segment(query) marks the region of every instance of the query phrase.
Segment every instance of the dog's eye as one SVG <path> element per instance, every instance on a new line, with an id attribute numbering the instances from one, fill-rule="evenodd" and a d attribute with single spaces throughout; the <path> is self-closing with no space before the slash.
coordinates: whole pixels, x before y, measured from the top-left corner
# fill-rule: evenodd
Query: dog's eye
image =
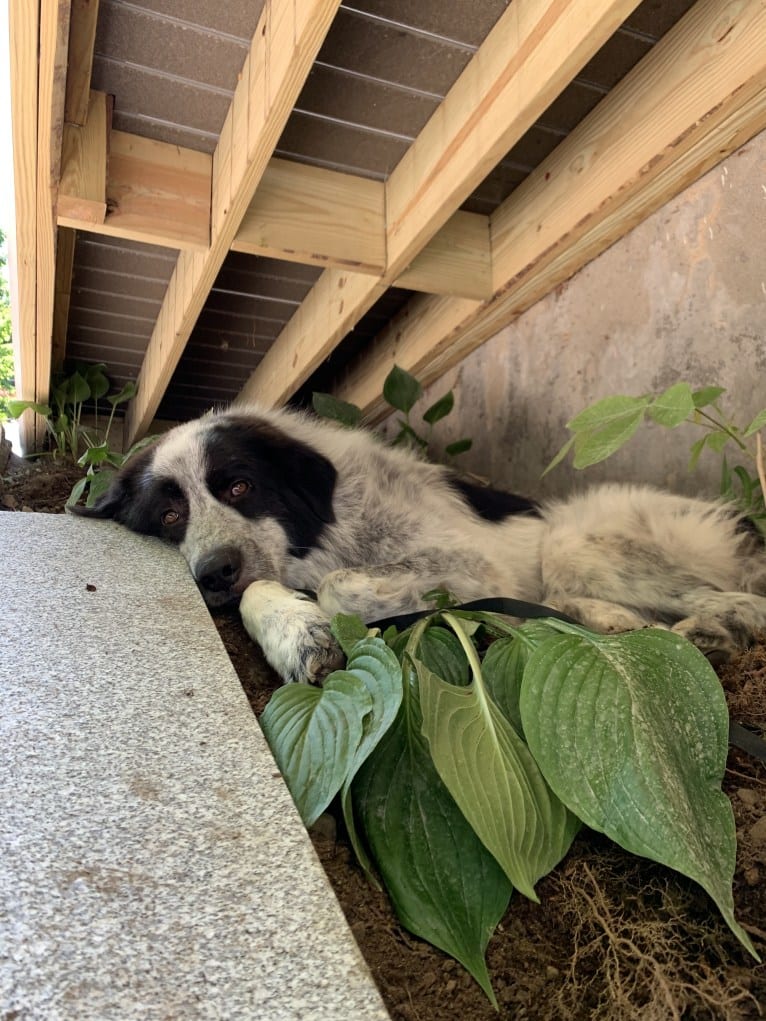
<path id="1" fill-rule="evenodd" d="M 171 526 L 177 524 L 180 519 L 180 515 L 178 511 L 172 510 L 167 510 L 161 516 L 161 523 L 165 526 Z"/>
<path id="2" fill-rule="evenodd" d="M 243 480 L 238 480 L 230 486 L 229 492 L 232 499 L 236 499 L 245 495 L 250 489 L 250 484 Z"/>

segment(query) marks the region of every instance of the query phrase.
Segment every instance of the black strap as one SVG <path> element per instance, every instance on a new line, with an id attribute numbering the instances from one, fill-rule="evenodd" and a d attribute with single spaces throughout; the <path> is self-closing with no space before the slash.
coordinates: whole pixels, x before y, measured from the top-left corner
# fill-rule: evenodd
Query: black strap
<path id="1" fill-rule="evenodd" d="M 471 601 L 447 608 L 457 610 L 494 612 L 523 619 L 554 618 L 573 624 L 580 623 L 572 618 L 552 608 L 522 600 L 500 597 L 491 597 Z M 380 628 L 383 632 L 391 625 L 402 631 L 424 617 L 437 611 L 425 610 L 391 617 L 373 623 L 368 626 Z"/>
<path id="2" fill-rule="evenodd" d="M 550 617 L 562 620 L 568 623 L 580 623 L 567 615 L 546 606 L 525 601 L 502 597 L 495 597 L 475 600 L 449 608 L 451 609 L 493 612 L 524 619 L 536 619 Z M 760 761 L 766 762 L 766 741 L 739 724 L 732 721 L 729 728 L 729 744 L 747 753 Z M 391 617 L 375 622 L 369 626 L 380 628 L 381 632 L 392 626 L 400 630 L 404 630 L 425 616 L 432 614 L 434 610 L 426 610 Z"/>

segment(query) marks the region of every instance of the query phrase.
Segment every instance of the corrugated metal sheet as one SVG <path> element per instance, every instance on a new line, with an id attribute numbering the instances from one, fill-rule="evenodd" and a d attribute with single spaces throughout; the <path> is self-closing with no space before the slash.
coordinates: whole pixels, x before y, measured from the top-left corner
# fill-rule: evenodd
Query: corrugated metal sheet
<path id="1" fill-rule="evenodd" d="M 279 142 L 276 155 L 383 180 L 392 171 L 510 1 L 482 0 L 446 3 L 441 0 L 348 0 L 340 9 Z M 202 0 L 101 0 L 92 87 L 115 95 L 114 127 L 207 152 L 213 151 L 263 2 L 210 4 Z M 186 418 L 234 397 L 319 275 L 316 269 L 231 253 L 227 259 L 161 405 L 159 417 Z M 136 375 L 175 259 L 173 251 L 82 235 L 77 242 L 67 353 L 76 358 L 106 360 L 116 381 Z M 690 7 L 693 0 L 645 0 L 470 197 L 463 207 L 486 215 L 494 210 Z M 332 372 L 363 347 L 408 299 L 408 292 L 392 289 L 363 319 L 308 387 L 327 388 Z"/>

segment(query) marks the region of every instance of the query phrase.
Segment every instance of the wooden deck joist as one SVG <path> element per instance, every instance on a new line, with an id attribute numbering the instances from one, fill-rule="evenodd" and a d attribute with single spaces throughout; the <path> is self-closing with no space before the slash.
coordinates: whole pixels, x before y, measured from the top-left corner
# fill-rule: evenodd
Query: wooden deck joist
<path id="1" fill-rule="evenodd" d="M 731 3 L 723 5 L 717 0 L 700 0 L 683 19 L 516 190 L 491 218 L 495 297 L 485 303 L 420 295 L 385 329 L 336 390 L 338 397 L 359 404 L 371 419 L 380 418 L 385 411 L 381 398 L 383 380 L 394 362 L 428 383 L 434 380 L 683 189 L 766 126 L 766 8 L 763 4 Z"/>
<path id="2" fill-rule="evenodd" d="M 138 395 L 130 404 L 126 418 L 126 440 L 129 445 L 149 427 L 207 297 L 271 157 L 281 133 L 341 0 L 267 0 L 260 18 L 213 159 L 211 247 L 204 252 L 181 251 L 140 371 Z"/>
<path id="3" fill-rule="evenodd" d="M 133 441 L 149 426 L 226 255 L 231 250 L 325 267 L 322 276 L 245 385 L 238 399 L 278 404 L 291 396 L 391 284 L 425 292 L 413 299 L 336 388 L 338 395 L 361 405 L 371 418 L 382 412 L 381 383 L 394 361 L 430 382 L 718 161 L 766 126 L 766 12 L 763 5 L 701 0 L 490 218 L 464 212 L 458 207 L 635 8 L 638 0 L 515 0 L 504 13 L 385 184 L 273 158 L 272 153 L 340 0 L 267 0 L 213 157 L 111 129 L 108 98 L 89 91 L 97 0 L 10 0 L 17 228 L 12 246 L 14 334 L 18 339 L 20 396 L 45 400 L 51 365 L 63 359 L 74 231 L 61 232 L 57 262 L 55 224 L 178 249 L 180 253 L 141 369 L 139 394 L 129 407 L 127 435 Z M 62 167 L 58 174 L 66 94 L 66 126 Z M 69 71 L 64 89 L 68 37 Z"/>
<path id="4" fill-rule="evenodd" d="M 367 278 L 358 273 L 326 271 L 242 389 L 238 401 L 253 399 L 278 404 L 290 396 L 311 374 L 378 298 L 386 285 L 396 282 L 434 237 L 472 191 L 636 6 L 636 0 L 596 0 L 585 5 L 577 0 L 513 0 L 385 184 L 386 232 L 386 271 L 382 278 Z"/>

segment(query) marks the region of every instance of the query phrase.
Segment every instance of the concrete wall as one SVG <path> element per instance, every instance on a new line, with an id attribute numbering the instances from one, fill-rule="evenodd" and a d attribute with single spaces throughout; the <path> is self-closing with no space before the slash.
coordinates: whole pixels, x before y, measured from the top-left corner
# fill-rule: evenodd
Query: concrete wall
<path id="1" fill-rule="evenodd" d="M 685 425 L 673 433 L 650 426 L 640 431 L 619 455 L 582 473 L 565 463 L 541 481 L 540 473 L 569 435 L 564 424 L 586 405 L 605 395 L 659 392 L 676 381 L 687 380 L 694 386 L 714 384 L 728 388 L 723 402 L 747 422 L 766 404 L 766 136 L 764 132 L 701 179 L 483 346 L 427 391 L 422 409 L 451 387 L 455 388 L 456 410 L 438 427 L 444 444 L 465 434 L 474 438 L 473 450 L 459 458 L 460 466 L 490 479 L 493 484 L 533 496 L 565 493 L 575 484 L 603 479 L 646 481 L 690 493 L 717 493 L 720 460 L 706 451 L 695 474 L 687 472 L 688 450 L 699 431 Z"/>

